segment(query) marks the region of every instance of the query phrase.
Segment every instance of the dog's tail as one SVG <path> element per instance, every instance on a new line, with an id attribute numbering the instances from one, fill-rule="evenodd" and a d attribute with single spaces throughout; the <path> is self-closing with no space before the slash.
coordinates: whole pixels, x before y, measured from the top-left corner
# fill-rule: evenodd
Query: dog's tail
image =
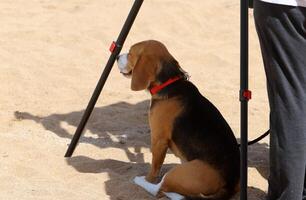
<path id="1" fill-rule="evenodd" d="M 232 197 L 233 197 L 235 193 L 239 191 L 239 189 L 238 187 L 234 189 L 225 187 L 215 194 L 209 195 L 202 195 L 199 197 L 185 197 L 185 200 L 228 200 Z"/>

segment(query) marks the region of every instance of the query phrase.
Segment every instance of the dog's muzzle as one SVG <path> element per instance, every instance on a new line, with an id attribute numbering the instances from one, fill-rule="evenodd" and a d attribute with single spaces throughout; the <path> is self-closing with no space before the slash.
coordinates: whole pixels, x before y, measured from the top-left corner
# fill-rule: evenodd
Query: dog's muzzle
<path id="1" fill-rule="evenodd" d="M 128 54 L 122 54 L 118 56 L 117 59 L 118 69 L 119 67 L 120 73 L 122 73 L 124 76 L 129 77 L 130 77 L 132 73 L 132 71 L 133 70 L 129 69 L 128 64 Z"/>

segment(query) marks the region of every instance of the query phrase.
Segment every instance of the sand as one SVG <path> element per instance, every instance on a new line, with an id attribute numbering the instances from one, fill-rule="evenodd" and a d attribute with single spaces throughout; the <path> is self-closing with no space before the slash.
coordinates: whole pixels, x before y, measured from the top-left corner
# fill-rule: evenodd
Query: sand
<path id="1" fill-rule="evenodd" d="M 76 150 L 72 158 L 65 159 L 64 155 L 90 97 L 110 54 L 108 50 L 111 42 L 116 39 L 133 2 L 126 0 L 13 0 L 0 0 L 0 92 L 0 199 L 10 200 L 14 199 L 31 200 L 45 199 L 64 200 L 145 200 L 156 199 L 130 181 L 137 175 L 145 175 L 148 171 L 151 158 L 150 147 L 150 131 L 148 126 L 147 115 L 150 96 L 146 91 L 134 92 L 130 90 L 130 80 L 123 78 L 115 66 L 112 71 Z M 239 139 L 240 108 L 238 99 L 239 83 L 239 2 L 227 0 L 194 0 L 190 1 L 178 0 L 146 0 L 121 52 L 126 52 L 132 44 L 143 40 L 154 39 L 163 42 L 185 70 L 190 74 L 192 82 L 198 86 L 199 90 L 219 108 Z M 249 138 L 255 138 L 267 129 L 269 111 L 266 90 L 266 85 L 258 41 L 253 22 L 253 17 L 250 10 L 250 88 L 253 92 L 253 98 L 249 104 Z M 249 196 L 251 200 L 263 199 L 267 190 L 268 164 L 268 138 L 249 148 Z M 162 172 L 164 173 L 180 161 L 169 151 Z"/>

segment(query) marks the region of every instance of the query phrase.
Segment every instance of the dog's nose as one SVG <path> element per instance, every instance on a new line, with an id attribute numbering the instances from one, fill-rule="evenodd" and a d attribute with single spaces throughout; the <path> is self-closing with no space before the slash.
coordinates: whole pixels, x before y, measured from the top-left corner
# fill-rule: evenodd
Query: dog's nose
<path id="1" fill-rule="evenodd" d="M 119 60 L 122 55 L 123 54 L 119 54 L 116 58 L 117 62 Z"/>

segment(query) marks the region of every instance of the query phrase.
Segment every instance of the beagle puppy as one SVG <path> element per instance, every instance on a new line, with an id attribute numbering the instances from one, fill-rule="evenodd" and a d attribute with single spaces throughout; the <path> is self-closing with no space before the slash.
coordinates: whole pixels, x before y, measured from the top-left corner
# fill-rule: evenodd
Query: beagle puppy
<path id="1" fill-rule="evenodd" d="M 149 121 L 151 132 L 151 143 L 152 159 L 151 168 L 146 177 L 137 177 L 133 180 L 136 184 L 142 187 L 151 194 L 159 197 L 164 195 L 173 200 L 186 199 L 206 199 L 225 200 L 229 199 L 239 190 L 240 170 L 240 156 L 238 144 L 230 127 L 219 111 L 209 100 L 202 96 L 194 84 L 189 81 L 187 73 L 182 69 L 178 63 L 163 44 L 157 41 L 151 40 L 138 43 L 130 48 L 129 53 L 118 56 L 117 60 L 120 71 L 124 76 L 131 77 L 131 89 L 135 91 L 144 90 L 148 90 L 151 94 L 151 102 L 149 116 Z M 159 183 L 154 184 L 158 176 L 166 155 L 168 148 L 184 162 L 178 165 L 165 174 Z"/>

